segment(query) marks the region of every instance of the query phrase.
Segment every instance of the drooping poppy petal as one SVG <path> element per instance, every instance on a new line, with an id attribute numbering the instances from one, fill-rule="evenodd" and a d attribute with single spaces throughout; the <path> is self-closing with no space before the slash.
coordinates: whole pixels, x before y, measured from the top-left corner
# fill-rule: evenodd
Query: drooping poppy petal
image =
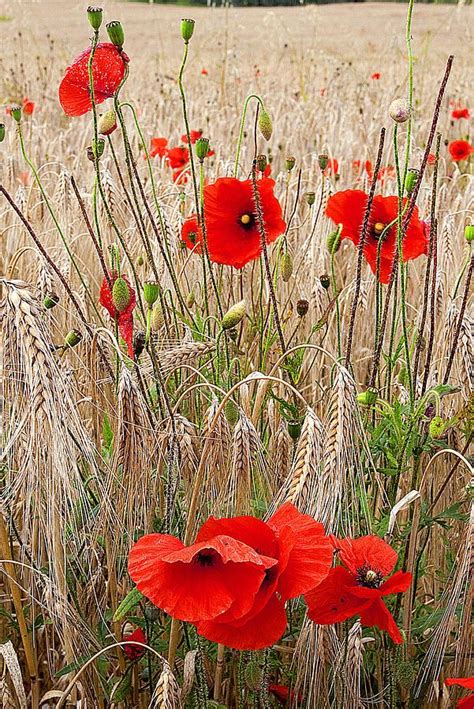
<path id="1" fill-rule="evenodd" d="M 138 659 L 144 654 L 145 648 L 141 647 L 137 645 L 130 644 L 123 646 L 123 651 L 131 661 Z M 146 642 L 146 637 L 144 631 L 140 628 L 136 628 L 132 633 L 128 634 L 122 636 L 122 640 L 138 642 L 145 644 Z"/>
<path id="2" fill-rule="evenodd" d="M 447 678 L 444 683 L 448 686 L 454 686 L 454 685 L 474 690 L 474 677 L 468 677 L 464 678 Z"/>
<path id="3" fill-rule="evenodd" d="M 80 54 L 67 69 L 59 87 L 59 99 L 64 112 L 70 116 L 80 116 L 92 109 L 89 86 L 88 64 L 91 51 L 90 46 Z M 124 76 L 128 58 L 126 54 L 120 51 L 112 43 L 99 43 L 95 51 L 92 68 L 95 102 L 99 104 L 113 96 Z"/>
<path id="4" fill-rule="evenodd" d="M 352 593 L 354 579 L 350 572 L 339 566 L 330 570 L 329 574 L 316 588 L 306 594 L 304 598 L 308 608 L 308 615 L 316 624 L 331 624 L 343 621 L 360 613 L 366 606 L 371 604 L 371 600 L 365 600 L 355 597 Z"/>
<path id="5" fill-rule="evenodd" d="M 378 589 L 382 596 L 397 593 L 406 592 L 411 585 L 412 575 L 410 572 L 404 572 L 400 570 L 395 573 L 382 584 Z"/>
<path id="6" fill-rule="evenodd" d="M 376 626 L 381 630 L 387 632 L 395 644 L 401 644 L 403 640 L 402 636 L 397 626 L 393 617 L 381 599 L 377 599 L 360 611 L 360 621 L 363 626 L 371 627 Z"/>

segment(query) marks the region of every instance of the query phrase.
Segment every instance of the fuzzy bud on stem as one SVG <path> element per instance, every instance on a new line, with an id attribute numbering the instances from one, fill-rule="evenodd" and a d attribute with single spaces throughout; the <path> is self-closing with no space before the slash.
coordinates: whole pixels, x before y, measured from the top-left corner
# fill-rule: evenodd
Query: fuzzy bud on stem
<path id="1" fill-rule="evenodd" d="M 245 299 L 237 303 L 230 308 L 225 314 L 222 319 L 222 326 L 223 330 L 227 330 L 233 328 L 242 321 L 246 314 L 246 304 Z"/>
<path id="2" fill-rule="evenodd" d="M 281 272 L 282 278 L 284 282 L 288 282 L 290 279 L 293 272 L 293 260 L 289 252 L 287 251 L 281 256 Z"/>
<path id="3" fill-rule="evenodd" d="M 125 279 L 119 276 L 115 281 L 112 288 L 112 297 L 113 303 L 116 309 L 120 313 L 125 311 L 129 304 L 131 299 L 130 289 Z"/>
<path id="4" fill-rule="evenodd" d="M 330 254 L 335 254 L 339 250 L 341 242 L 340 229 L 331 232 L 327 238 L 327 248 Z"/>
<path id="5" fill-rule="evenodd" d="M 409 102 L 405 99 L 395 99 L 390 105 L 389 109 L 389 113 L 391 117 L 395 122 L 399 123 L 403 123 L 407 121 L 410 117 L 411 113 L 411 108 Z"/>
<path id="6" fill-rule="evenodd" d="M 117 127 L 117 123 L 115 111 L 113 109 L 108 111 L 101 115 L 98 121 L 98 133 L 102 135 L 110 135 Z"/>
<path id="7" fill-rule="evenodd" d="M 262 135 L 266 141 L 269 141 L 272 135 L 273 129 L 272 122 L 270 116 L 264 108 L 260 112 L 258 119 L 258 127 Z"/>

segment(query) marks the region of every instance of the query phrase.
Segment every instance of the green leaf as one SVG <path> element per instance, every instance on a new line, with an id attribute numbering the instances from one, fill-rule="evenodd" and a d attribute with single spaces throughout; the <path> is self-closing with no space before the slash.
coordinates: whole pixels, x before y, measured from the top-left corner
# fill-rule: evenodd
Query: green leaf
<path id="1" fill-rule="evenodd" d="M 111 447 L 113 443 L 114 435 L 110 423 L 110 422 L 108 417 L 106 413 L 104 416 L 102 430 L 102 435 L 105 447 L 110 451 Z"/>
<path id="2" fill-rule="evenodd" d="M 135 586 L 127 595 L 122 601 L 119 606 L 116 610 L 113 617 L 113 622 L 117 622 L 122 620 L 125 617 L 133 610 L 134 610 L 141 600 L 142 600 L 143 596 L 139 590 Z"/>

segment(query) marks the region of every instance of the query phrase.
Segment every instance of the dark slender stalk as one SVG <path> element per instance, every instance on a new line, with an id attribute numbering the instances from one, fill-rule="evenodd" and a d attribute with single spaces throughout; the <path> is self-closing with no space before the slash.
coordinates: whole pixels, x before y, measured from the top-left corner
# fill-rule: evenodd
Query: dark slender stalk
<path id="1" fill-rule="evenodd" d="M 92 241 L 97 253 L 103 272 L 105 278 L 110 288 L 112 287 L 109 271 L 105 262 L 103 251 L 97 239 L 88 216 L 83 200 L 81 196 L 73 175 L 71 175 L 70 181 L 81 211 L 83 218 Z"/>
<path id="2" fill-rule="evenodd" d="M 424 374 L 421 395 L 425 393 L 427 386 L 433 349 L 434 345 L 435 329 L 436 303 L 436 290 L 437 268 L 437 235 L 438 223 L 436 218 L 430 225 L 430 246 L 432 249 L 432 268 L 430 308 L 430 330 L 426 356 Z"/>

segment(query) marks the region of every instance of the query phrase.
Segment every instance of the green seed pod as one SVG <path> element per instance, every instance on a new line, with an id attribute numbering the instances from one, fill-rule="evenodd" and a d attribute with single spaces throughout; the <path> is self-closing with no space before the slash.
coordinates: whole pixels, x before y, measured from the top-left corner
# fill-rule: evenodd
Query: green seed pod
<path id="1" fill-rule="evenodd" d="M 130 289 L 125 279 L 119 276 L 115 281 L 112 288 L 112 299 L 115 307 L 119 313 L 124 312 L 130 303 L 131 297 Z"/>
<path id="2" fill-rule="evenodd" d="M 465 227 L 464 234 L 465 238 L 468 243 L 472 243 L 474 239 L 474 225 L 466 225 Z"/>
<path id="3" fill-rule="evenodd" d="M 117 48 L 122 49 L 124 42 L 124 31 L 122 25 L 119 21 L 114 21 L 107 23 L 106 28 L 110 40 Z"/>
<path id="4" fill-rule="evenodd" d="M 98 133 L 104 135 L 110 135 L 117 127 L 117 123 L 116 114 L 113 109 L 108 111 L 101 115 L 98 121 Z"/>
<path id="5" fill-rule="evenodd" d="M 307 204 L 310 206 L 312 206 L 315 202 L 315 200 L 316 196 L 314 192 L 307 192 L 305 196 Z"/>
<path id="6" fill-rule="evenodd" d="M 15 121 L 19 124 L 21 120 L 22 114 L 22 109 L 20 105 L 12 105 L 10 109 L 11 113 L 11 115 Z"/>
<path id="7" fill-rule="evenodd" d="M 339 230 L 330 233 L 327 239 L 326 245 L 330 254 L 334 254 L 340 249 L 341 239 Z"/>
<path id="8" fill-rule="evenodd" d="M 87 9 L 87 14 L 89 22 L 91 26 L 95 31 L 99 30 L 100 26 L 101 26 L 102 20 L 103 11 L 101 7 L 89 6 Z"/>
<path id="9" fill-rule="evenodd" d="M 148 306 L 151 308 L 157 300 L 159 295 L 159 284 L 154 281 L 145 281 L 143 289 L 143 293 L 144 299 Z"/>
<path id="10" fill-rule="evenodd" d="M 435 416 L 431 421 L 429 425 L 429 434 L 432 438 L 437 439 L 441 439 L 446 429 L 446 424 L 444 420 L 439 416 Z"/>
<path id="11" fill-rule="evenodd" d="M 256 166 L 258 171 L 263 173 L 264 172 L 266 168 L 268 163 L 267 158 L 267 156 L 263 154 L 259 154 L 256 159 Z"/>
<path id="12" fill-rule="evenodd" d="M 259 130 L 266 141 L 269 141 L 271 137 L 273 131 L 273 127 L 271 119 L 269 115 L 266 110 L 262 109 L 259 114 L 258 123 Z"/>
<path id="13" fill-rule="evenodd" d="M 235 426 L 239 419 L 239 410 L 237 406 L 233 400 L 229 399 L 226 403 L 224 407 L 224 413 L 227 420 L 231 426 Z"/>
<path id="14" fill-rule="evenodd" d="M 296 158 L 292 156 L 290 156 L 286 158 L 285 166 L 287 171 L 290 172 L 292 171 L 296 163 Z"/>
<path id="15" fill-rule="evenodd" d="M 209 138 L 201 137 L 196 141 L 195 148 L 197 158 L 202 162 L 206 157 L 209 151 Z"/>
<path id="16" fill-rule="evenodd" d="M 301 430 L 302 426 L 301 422 L 296 420 L 292 420 L 288 422 L 288 432 L 292 440 L 296 442 L 299 438 L 301 434 Z"/>
<path id="17" fill-rule="evenodd" d="M 322 286 L 325 290 L 328 290 L 330 286 L 330 278 L 328 274 L 322 274 L 320 277 L 320 282 Z"/>
<path id="18" fill-rule="evenodd" d="M 54 293 L 48 293 L 45 297 L 43 301 L 44 307 L 49 310 L 53 308 L 57 305 L 59 301 L 59 297 Z"/>
<path id="19" fill-rule="evenodd" d="M 284 282 L 288 282 L 290 279 L 293 272 L 293 260 L 289 252 L 287 251 L 282 254 L 281 261 L 281 272 L 282 278 Z"/>
<path id="20" fill-rule="evenodd" d="M 222 319 L 222 326 L 223 330 L 227 330 L 233 328 L 242 321 L 246 314 L 246 303 L 244 299 L 231 307 L 225 314 Z"/>
<path id="21" fill-rule="evenodd" d="M 190 40 L 193 35 L 195 26 L 195 21 L 192 19 L 181 19 L 181 35 L 185 43 L 189 43 Z"/>
<path id="22" fill-rule="evenodd" d="M 407 173 L 405 181 L 405 190 L 408 195 L 412 193 L 415 186 L 417 182 L 419 175 L 419 170 L 414 168 L 410 168 Z"/>
<path id="23" fill-rule="evenodd" d="M 307 313 L 309 308 L 309 304 L 308 300 L 304 299 L 298 299 L 296 307 L 297 313 L 299 317 L 304 317 Z"/>
<path id="24" fill-rule="evenodd" d="M 3 141 L 5 137 L 5 125 L 2 123 L 0 123 L 0 143 L 3 142 Z"/>
<path id="25" fill-rule="evenodd" d="M 327 154 L 322 154 L 318 155 L 318 163 L 321 170 L 322 171 L 324 171 L 327 167 L 329 160 L 329 158 Z"/>
<path id="26" fill-rule="evenodd" d="M 82 334 L 78 330 L 74 329 L 66 334 L 64 341 L 66 346 L 74 347 L 80 343 L 82 339 Z"/>
<path id="27" fill-rule="evenodd" d="M 100 159 L 104 152 L 105 146 L 105 141 L 103 138 L 99 137 L 97 141 L 93 140 L 92 145 L 92 149 L 93 155 L 97 155 L 97 158 Z"/>
<path id="28" fill-rule="evenodd" d="M 361 393 L 356 396 L 358 403 L 364 406 L 372 406 L 376 403 L 378 396 L 377 390 L 373 388 L 368 388 L 366 391 Z"/>

